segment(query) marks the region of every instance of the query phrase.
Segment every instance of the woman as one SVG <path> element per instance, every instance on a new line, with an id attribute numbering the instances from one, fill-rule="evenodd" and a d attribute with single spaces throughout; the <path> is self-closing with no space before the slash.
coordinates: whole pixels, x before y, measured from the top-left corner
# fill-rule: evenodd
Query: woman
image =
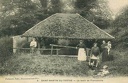
<path id="1" fill-rule="evenodd" d="M 108 47 L 105 41 L 101 42 L 104 44 L 101 45 L 102 53 L 102 62 L 103 62 L 107 61 L 108 55 Z"/>
<path id="2" fill-rule="evenodd" d="M 81 61 L 86 61 L 86 49 L 85 51 L 86 47 L 82 40 L 80 40 L 80 42 L 77 46 L 78 49 L 79 47 L 78 54 L 78 60 Z"/>
<path id="3" fill-rule="evenodd" d="M 29 52 L 34 53 L 35 52 L 37 45 L 36 39 L 34 37 L 30 43 L 30 44 L 31 51 Z"/>
<path id="4" fill-rule="evenodd" d="M 97 67 L 99 62 L 98 60 L 99 60 L 100 49 L 99 48 L 97 45 L 97 43 L 94 43 L 94 45 L 91 50 L 91 55 L 89 63 L 89 65 L 93 67 Z"/>

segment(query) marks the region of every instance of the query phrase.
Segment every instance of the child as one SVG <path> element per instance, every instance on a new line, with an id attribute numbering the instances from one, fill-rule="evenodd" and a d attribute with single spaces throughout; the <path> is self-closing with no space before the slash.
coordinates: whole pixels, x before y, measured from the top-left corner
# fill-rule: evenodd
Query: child
<path id="1" fill-rule="evenodd" d="M 106 65 L 103 66 L 103 67 L 97 75 L 100 76 L 105 76 L 109 74 L 108 66 Z"/>

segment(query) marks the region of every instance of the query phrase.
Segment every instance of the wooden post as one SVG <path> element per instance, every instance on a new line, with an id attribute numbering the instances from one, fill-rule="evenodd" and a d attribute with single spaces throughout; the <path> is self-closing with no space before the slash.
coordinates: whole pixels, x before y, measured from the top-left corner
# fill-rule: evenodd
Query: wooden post
<path id="1" fill-rule="evenodd" d="M 40 54 L 40 44 L 39 37 L 37 37 L 37 46 L 38 46 L 37 50 L 37 54 L 41 55 Z"/>
<path id="2" fill-rule="evenodd" d="M 14 49 L 15 48 L 17 47 L 16 42 L 16 41 L 15 37 L 11 37 L 13 38 L 13 52 L 15 54 L 17 51 L 17 49 Z"/>
<path id="3" fill-rule="evenodd" d="M 57 57 L 58 55 L 58 53 L 59 49 L 57 49 L 56 51 L 57 53 Z"/>
<path id="4" fill-rule="evenodd" d="M 51 56 L 53 53 L 53 46 L 51 46 Z"/>

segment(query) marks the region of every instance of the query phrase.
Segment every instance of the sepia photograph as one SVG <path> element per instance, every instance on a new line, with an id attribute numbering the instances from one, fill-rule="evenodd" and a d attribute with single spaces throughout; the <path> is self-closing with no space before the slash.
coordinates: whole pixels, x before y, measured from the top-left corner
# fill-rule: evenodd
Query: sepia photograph
<path id="1" fill-rule="evenodd" d="M 122 83 L 128 83 L 127 77 L 128 75 L 128 14 L 128 0 L 0 0 L 0 83 Z"/>

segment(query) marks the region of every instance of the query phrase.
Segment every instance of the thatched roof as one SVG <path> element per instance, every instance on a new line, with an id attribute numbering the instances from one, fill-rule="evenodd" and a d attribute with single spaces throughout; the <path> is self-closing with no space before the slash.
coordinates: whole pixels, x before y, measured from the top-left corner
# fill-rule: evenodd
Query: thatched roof
<path id="1" fill-rule="evenodd" d="M 22 36 L 35 37 L 42 37 L 59 38 L 63 38 L 80 39 L 113 39 L 114 37 L 110 35 L 106 32 L 102 30 L 95 25 L 91 22 L 90 22 L 86 19 L 78 14 L 68 14 L 59 13 L 55 14 L 51 16 L 40 22 L 24 33 Z"/>

